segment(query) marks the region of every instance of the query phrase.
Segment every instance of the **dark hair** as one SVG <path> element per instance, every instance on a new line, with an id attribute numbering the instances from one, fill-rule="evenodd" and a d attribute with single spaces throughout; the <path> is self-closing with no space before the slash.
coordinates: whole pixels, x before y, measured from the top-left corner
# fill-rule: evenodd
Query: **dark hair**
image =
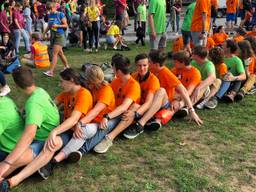
<path id="1" fill-rule="evenodd" d="M 162 66 L 163 66 L 167 58 L 167 54 L 158 50 L 151 50 L 148 56 L 153 63 L 159 63 L 161 67 Z"/>
<path id="2" fill-rule="evenodd" d="M 144 53 L 140 54 L 138 54 L 135 58 L 135 62 L 136 64 L 139 60 L 148 59 L 148 55 Z"/>
<path id="3" fill-rule="evenodd" d="M 34 81 L 33 74 L 31 69 L 25 66 L 20 66 L 22 67 L 19 67 L 13 70 L 12 76 L 14 81 L 17 86 L 23 89 L 25 89 L 32 86 L 33 84 L 34 86 Z"/>
<path id="4" fill-rule="evenodd" d="M 229 48 L 231 53 L 233 54 L 234 53 L 237 51 L 238 47 L 237 43 L 233 40 L 231 39 L 227 39 L 226 42 L 227 48 Z"/>
<path id="5" fill-rule="evenodd" d="M 121 30 L 122 26 L 122 21 L 120 20 L 116 20 L 115 22 L 115 26 L 116 24 Z"/>
<path id="6" fill-rule="evenodd" d="M 245 40 L 238 42 L 238 45 L 241 51 L 241 58 L 243 59 L 247 59 L 253 56 L 253 51 L 249 41 Z"/>
<path id="7" fill-rule="evenodd" d="M 246 40 L 250 42 L 252 49 L 255 55 L 256 53 L 256 38 L 253 36 L 248 36 L 243 40 Z"/>
<path id="8" fill-rule="evenodd" d="M 223 25 L 221 25 L 217 27 L 216 32 L 216 33 L 220 33 L 220 32 L 223 27 Z"/>
<path id="9" fill-rule="evenodd" d="M 73 69 L 72 68 L 68 68 L 66 69 L 61 72 L 60 73 L 61 78 L 67 81 L 72 81 L 77 85 L 82 85 L 81 77 L 79 73 Z"/>
<path id="10" fill-rule="evenodd" d="M 209 52 L 209 59 L 216 65 L 220 64 L 224 62 L 224 50 L 220 47 L 216 47 L 212 48 Z"/>
<path id="11" fill-rule="evenodd" d="M 241 35 L 244 36 L 246 35 L 246 32 L 244 28 L 240 27 L 236 29 L 236 32 Z"/>
<path id="12" fill-rule="evenodd" d="M 37 32 L 33 32 L 31 36 L 31 38 L 36 40 L 37 41 L 41 39 L 41 34 Z"/>
<path id="13" fill-rule="evenodd" d="M 189 66 L 190 64 L 190 58 L 186 51 L 180 51 L 178 52 L 173 54 L 172 59 L 180 62 L 185 64 L 185 66 Z"/>
<path id="14" fill-rule="evenodd" d="M 125 57 L 122 55 L 118 53 L 116 54 L 112 57 L 112 66 L 115 67 L 116 70 L 120 70 L 122 73 L 126 75 L 130 73 L 130 60 L 126 57 Z"/>
<path id="15" fill-rule="evenodd" d="M 199 57 L 204 59 L 205 58 L 208 56 L 208 49 L 206 47 L 199 45 L 195 47 L 194 46 L 193 53 L 193 54 L 199 56 Z"/>

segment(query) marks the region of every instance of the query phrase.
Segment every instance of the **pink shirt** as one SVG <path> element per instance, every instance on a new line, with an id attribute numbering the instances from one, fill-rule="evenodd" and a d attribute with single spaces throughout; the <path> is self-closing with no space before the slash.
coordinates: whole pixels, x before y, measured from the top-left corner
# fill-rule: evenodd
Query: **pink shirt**
<path id="1" fill-rule="evenodd" d="M 19 29 L 17 25 L 16 25 L 14 20 L 17 19 L 18 22 L 20 27 L 24 29 L 25 24 L 23 15 L 20 11 L 16 10 L 13 11 L 13 17 L 12 15 L 13 19 L 13 29 Z"/>

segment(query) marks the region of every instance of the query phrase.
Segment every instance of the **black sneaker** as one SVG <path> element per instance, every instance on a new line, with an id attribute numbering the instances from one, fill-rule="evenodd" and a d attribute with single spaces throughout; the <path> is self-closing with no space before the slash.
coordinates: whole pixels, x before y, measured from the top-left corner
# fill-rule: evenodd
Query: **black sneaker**
<path id="1" fill-rule="evenodd" d="M 55 166 L 57 163 L 55 159 L 52 159 L 51 161 L 44 166 L 38 170 L 38 172 L 40 175 L 44 180 L 48 179 L 49 176 L 53 174 L 53 170 Z"/>
<path id="2" fill-rule="evenodd" d="M 135 138 L 140 134 L 144 132 L 144 128 L 143 127 L 140 123 L 136 122 L 137 123 L 133 124 L 130 126 L 128 128 L 124 133 L 123 136 L 128 139 L 133 139 Z"/>
<path id="3" fill-rule="evenodd" d="M 67 162 L 70 163 L 76 163 L 82 159 L 82 153 L 79 151 L 75 151 L 71 153 L 70 153 L 67 159 Z"/>
<path id="4" fill-rule="evenodd" d="M 189 113 L 187 108 L 185 107 L 182 108 L 175 113 L 174 116 L 179 118 L 183 118 L 187 116 Z"/>
<path id="5" fill-rule="evenodd" d="M 145 124 L 144 129 L 148 131 L 156 131 L 162 127 L 161 123 L 157 121 L 154 119 L 151 120 Z"/>
<path id="6" fill-rule="evenodd" d="M 242 90 L 238 92 L 235 97 L 235 101 L 241 101 L 244 97 L 244 92 Z"/>
<path id="7" fill-rule="evenodd" d="M 3 180 L 0 185 L 0 188 L 1 192 L 8 192 L 10 188 L 9 182 L 7 180 Z"/>

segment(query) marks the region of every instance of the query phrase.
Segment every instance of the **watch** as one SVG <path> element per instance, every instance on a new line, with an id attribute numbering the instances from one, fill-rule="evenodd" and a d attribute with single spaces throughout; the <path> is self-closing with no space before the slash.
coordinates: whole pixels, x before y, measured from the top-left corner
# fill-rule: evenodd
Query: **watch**
<path id="1" fill-rule="evenodd" d="M 110 118 L 108 114 L 104 114 L 106 115 L 102 116 L 108 120 L 110 120 Z"/>
<path id="2" fill-rule="evenodd" d="M 192 108 L 189 108 L 189 112 L 191 113 L 196 111 L 195 110 L 192 106 Z"/>
<path id="3" fill-rule="evenodd" d="M 134 119 L 137 121 L 138 120 L 142 117 L 142 115 L 135 111 L 135 115 Z"/>

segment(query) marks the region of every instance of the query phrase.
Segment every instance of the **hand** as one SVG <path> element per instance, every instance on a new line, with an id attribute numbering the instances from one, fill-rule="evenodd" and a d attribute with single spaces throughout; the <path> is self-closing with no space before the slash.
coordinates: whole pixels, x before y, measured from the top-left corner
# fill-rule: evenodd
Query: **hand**
<path id="1" fill-rule="evenodd" d="M 203 122 L 196 113 L 197 112 L 194 111 L 190 112 L 190 116 L 192 120 L 194 120 L 197 124 L 197 125 L 201 126 L 203 123 Z"/>
<path id="2" fill-rule="evenodd" d="M 81 124 L 79 123 L 77 123 L 74 130 L 73 137 L 77 139 L 82 139 L 83 137 L 83 131 L 81 127 Z"/>
<path id="3" fill-rule="evenodd" d="M 156 36 L 157 36 L 155 32 L 152 32 L 150 35 L 150 39 L 155 40 L 156 40 Z"/>
<path id="4" fill-rule="evenodd" d="M 52 130 L 48 137 L 48 138 L 45 143 L 44 147 L 44 151 L 45 151 L 47 147 L 50 151 L 53 151 L 51 152 L 55 151 L 56 144 L 56 140 L 57 134 L 55 130 Z"/>
<path id="5" fill-rule="evenodd" d="M 202 40 L 207 38 L 206 32 L 205 34 L 200 33 L 199 38 L 200 39 Z"/>
<path id="6" fill-rule="evenodd" d="M 10 166 L 10 165 L 4 162 L 1 162 L 0 165 L 0 179 L 2 179 L 4 174 L 9 170 Z"/>
<path id="7" fill-rule="evenodd" d="M 123 114 L 122 119 L 124 121 L 129 121 L 130 119 L 134 119 L 135 117 L 135 112 L 130 110 L 127 111 Z"/>
<path id="8" fill-rule="evenodd" d="M 107 118 L 103 118 L 100 124 L 100 129 L 107 129 L 108 127 L 108 119 Z"/>
<path id="9" fill-rule="evenodd" d="M 57 29 L 59 26 L 60 25 L 54 24 L 53 23 L 52 27 Z"/>
<path id="10" fill-rule="evenodd" d="M 224 80 L 227 81 L 235 81 L 236 78 L 234 77 L 232 73 L 228 72 L 224 77 Z"/>

